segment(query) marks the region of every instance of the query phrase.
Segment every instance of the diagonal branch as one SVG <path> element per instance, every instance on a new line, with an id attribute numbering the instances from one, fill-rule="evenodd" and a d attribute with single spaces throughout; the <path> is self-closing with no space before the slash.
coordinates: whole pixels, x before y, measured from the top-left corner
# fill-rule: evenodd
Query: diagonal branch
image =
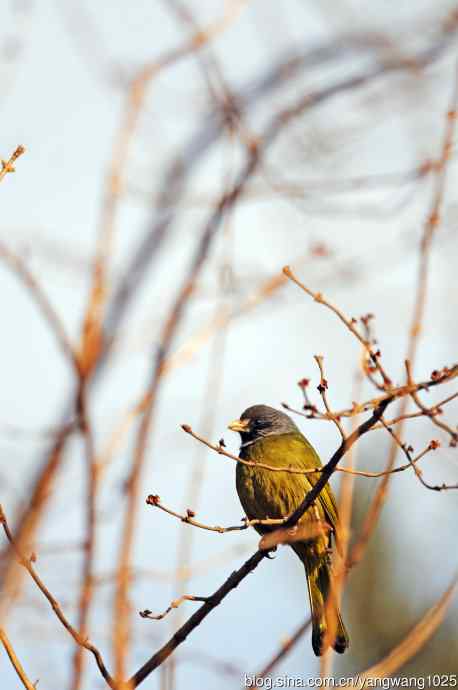
<path id="1" fill-rule="evenodd" d="M 383 659 L 362 673 L 358 674 L 359 680 L 368 679 L 383 678 L 391 675 L 400 668 L 419 651 L 436 630 L 442 622 L 451 604 L 458 586 L 458 577 L 455 577 L 450 585 L 438 601 L 431 607 L 403 640 Z"/>
<path id="2" fill-rule="evenodd" d="M 65 357 L 74 368 L 77 373 L 79 369 L 78 359 L 73 346 L 61 319 L 46 295 L 40 284 L 33 275 L 23 260 L 2 242 L 0 242 L 0 257 L 8 268 L 13 272 L 26 288 L 29 294 L 35 302 L 55 337 L 60 348 Z"/>
<path id="3" fill-rule="evenodd" d="M 319 478 L 313 488 L 304 498 L 302 502 L 298 507 L 285 522 L 284 527 L 289 527 L 295 525 L 318 497 L 321 492 L 334 472 L 340 460 L 360 437 L 369 431 L 373 425 L 377 423 L 382 417 L 385 410 L 394 399 L 389 397 L 384 400 L 374 411 L 371 417 L 353 431 L 341 444 L 328 463 L 324 466 Z"/>
<path id="4" fill-rule="evenodd" d="M 37 573 L 32 562 L 32 558 L 27 558 L 18 547 L 14 539 L 8 524 L 5 514 L 0 504 L 0 520 L 7 538 L 13 549 L 20 565 L 24 567 L 47 600 L 60 622 L 72 637 L 76 643 L 91 652 L 104 679 L 110 687 L 116 690 L 115 684 L 105 665 L 100 651 L 74 628 L 65 615 L 59 603 L 51 593 Z"/>
<path id="5" fill-rule="evenodd" d="M 22 665 L 18 658 L 10 641 L 4 629 L 0 627 L 0 642 L 2 643 L 14 669 L 22 684 L 27 690 L 36 690 L 36 686 L 32 684 L 28 678 Z"/>

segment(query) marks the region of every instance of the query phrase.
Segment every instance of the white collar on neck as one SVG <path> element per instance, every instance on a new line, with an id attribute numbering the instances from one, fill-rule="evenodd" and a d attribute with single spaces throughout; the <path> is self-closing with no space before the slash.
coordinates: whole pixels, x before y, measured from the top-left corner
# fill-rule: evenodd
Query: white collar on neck
<path id="1" fill-rule="evenodd" d="M 255 439 L 248 441 L 241 444 L 240 447 L 241 449 L 250 445 L 256 442 L 259 439 Z"/>

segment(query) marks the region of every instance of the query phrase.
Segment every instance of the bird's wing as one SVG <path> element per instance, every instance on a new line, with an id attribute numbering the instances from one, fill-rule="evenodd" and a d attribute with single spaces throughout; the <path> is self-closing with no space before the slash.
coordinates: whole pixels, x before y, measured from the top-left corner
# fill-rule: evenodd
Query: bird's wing
<path id="1" fill-rule="evenodd" d="M 275 437 L 269 437 L 259 444 L 264 448 L 259 447 L 261 457 L 257 460 L 264 459 L 264 462 L 272 464 L 273 459 L 280 466 L 302 467 L 306 470 L 322 467 L 321 461 L 316 451 L 306 438 L 299 433 L 286 434 Z M 329 483 L 327 483 L 320 493 L 318 499 L 328 521 L 334 533 L 338 551 L 340 552 L 340 529 L 336 501 Z M 290 479 L 295 478 L 295 483 L 299 481 L 302 487 L 303 495 L 313 487 L 320 477 L 320 473 L 310 473 L 302 476 L 294 474 L 289 475 Z"/>
<path id="2" fill-rule="evenodd" d="M 319 501 L 333 530 L 338 551 L 341 552 L 340 533 L 340 526 L 336 501 L 333 492 L 328 482 L 321 491 L 319 495 Z M 298 434 L 297 443 L 302 449 L 297 455 L 300 464 L 302 463 L 307 470 L 313 467 L 322 467 L 322 463 L 317 453 L 311 444 L 302 434 Z M 309 474 L 307 478 L 314 487 L 320 476 L 319 473 L 314 474 Z"/>

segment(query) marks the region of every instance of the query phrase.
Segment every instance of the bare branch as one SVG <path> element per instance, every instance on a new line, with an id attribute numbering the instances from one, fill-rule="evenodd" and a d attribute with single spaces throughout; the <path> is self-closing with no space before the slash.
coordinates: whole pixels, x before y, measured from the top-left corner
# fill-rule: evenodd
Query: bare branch
<path id="1" fill-rule="evenodd" d="M 194 520 L 195 512 L 188 508 L 185 514 L 180 514 L 165 506 L 161 503 L 159 495 L 149 495 L 146 500 L 146 504 L 156 507 L 170 515 L 177 518 L 182 522 L 201 529 L 221 533 L 245 530 L 252 526 L 263 525 L 280 525 L 284 523 L 286 518 L 258 520 L 249 520 L 246 518 L 243 519 L 243 525 L 238 525 L 225 527 L 221 526 L 211 526 Z"/>
<path id="2" fill-rule="evenodd" d="M 441 407 L 455 397 L 458 393 L 450 397 L 441 403 L 439 403 L 432 408 L 429 408 L 422 403 L 417 391 L 413 390 L 410 395 L 412 399 L 421 412 L 426 416 L 430 418 L 433 424 L 447 433 L 451 437 L 450 446 L 455 448 L 458 444 L 458 432 L 445 423 L 436 418 L 439 413 L 440 415 Z M 405 360 L 405 365 L 408 385 L 411 385 L 413 381 L 412 376 L 411 368 L 409 360 Z"/>
<path id="3" fill-rule="evenodd" d="M 311 474 L 318 474 L 323 472 L 324 467 L 310 468 L 312 469 L 297 468 L 290 466 L 281 467 L 277 466 L 272 466 L 264 463 L 249 461 L 229 453 L 221 443 L 218 445 L 213 444 L 202 436 L 193 431 L 189 425 L 184 424 L 180 426 L 184 431 L 203 444 L 218 454 L 229 458 L 236 462 L 247 466 L 251 466 L 268 470 L 274 472 L 285 472 L 285 473 L 306 475 Z M 411 467 L 411 462 L 389 470 L 374 472 L 357 470 L 350 468 L 336 466 L 336 471 L 357 476 L 372 478 L 379 478 L 389 474 L 402 472 Z M 428 446 L 427 449 L 411 460 L 416 464 L 426 453 L 434 449 Z M 381 402 L 392 399 L 390 398 L 384 398 Z M 383 428 L 382 425 L 377 428 Z"/>
<path id="4" fill-rule="evenodd" d="M 148 609 L 143 610 L 138 614 L 143 618 L 145 618 L 158 621 L 161 620 L 169 614 L 172 610 L 177 608 L 185 601 L 190 601 L 207 602 L 209 598 L 200 596 L 192 595 L 182 595 L 177 599 L 173 600 L 167 609 L 163 613 L 155 615 Z"/>
<path id="5" fill-rule="evenodd" d="M 19 564 L 25 568 L 49 603 L 52 609 L 62 625 L 72 637 L 76 643 L 91 652 L 104 679 L 110 687 L 116 690 L 115 684 L 108 671 L 105 665 L 100 651 L 74 628 L 65 616 L 59 603 L 51 593 L 38 575 L 33 565 L 32 559 L 25 556 L 19 549 L 9 528 L 5 514 L 0 504 L 0 520 L 7 538 L 16 554 Z"/>
<path id="6" fill-rule="evenodd" d="M 55 440 L 54 444 L 45 461 L 31 493 L 27 509 L 22 515 L 15 533 L 15 540 L 16 548 L 20 551 L 27 549 L 33 540 L 46 505 L 59 467 L 63 456 L 65 445 L 73 430 L 73 426 L 64 426 Z M 0 620 L 4 620 L 12 603 L 9 596 L 13 587 L 17 587 L 18 581 L 18 568 L 13 556 L 13 550 L 10 546 L 5 556 L 5 563 L 2 575 L 0 606 Z"/>
<path id="7" fill-rule="evenodd" d="M 79 363 L 75 350 L 60 318 L 43 290 L 22 259 L 0 241 L 0 256 L 8 267 L 24 285 L 32 298 L 35 302 L 55 337 L 60 348 L 65 357 L 70 363 L 76 372 L 79 374 Z"/>
<path id="8" fill-rule="evenodd" d="M 28 678 L 22 665 L 18 658 L 10 641 L 4 629 L 0 628 L 0 640 L 3 645 L 8 656 L 14 669 L 22 684 L 27 690 L 36 690 L 36 686 L 32 684 Z"/>
<path id="9" fill-rule="evenodd" d="M 342 425 L 339 418 L 331 411 L 327 398 L 326 392 L 328 387 L 328 382 L 324 375 L 323 360 L 324 358 L 321 356 L 315 355 L 314 358 L 319 368 L 320 372 L 320 383 L 318 387 L 318 390 L 322 398 L 327 414 L 327 418 L 331 419 L 336 426 L 341 436 L 344 441 L 346 436 Z"/>
<path id="10" fill-rule="evenodd" d="M 315 301 L 331 310 L 347 328 L 353 334 L 363 347 L 367 354 L 373 368 L 376 371 L 382 376 L 383 383 L 382 389 L 390 391 L 392 386 L 392 382 L 390 378 L 386 373 L 381 363 L 381 354 L 379 350 L 375 350 L 367 339 L 360 334 L 355 325 L 356 320 L 347 318 L 340 309 L 330 302 L 319 292 L 315 293 L 303 284 L 294 274 L 289 266 L 283 267 L 283 273 Z"/>
<path id="11" fill-rule="evenodd" d="M 411 447 L 406 445 L 395 431 L 385 423 L 382 418 L 381 422 L 394 440 L 397 445 L 404 453 L 414 471 L 416 476 L 425 488 L 436 491 L 440 491 L 450 489 L 458 489 L 458 483 L 454 485 L 447 485 L 444 483 L 441 485 L 432 485 L 428 483 L 423 479 L 422 472 L 416 465 L 411 455 Z M 420 455 L 421 458 L 428 452 L 432 450 L 436 450 L 440 445 L 438 441 L 432 440 L 426 448 Z"/>

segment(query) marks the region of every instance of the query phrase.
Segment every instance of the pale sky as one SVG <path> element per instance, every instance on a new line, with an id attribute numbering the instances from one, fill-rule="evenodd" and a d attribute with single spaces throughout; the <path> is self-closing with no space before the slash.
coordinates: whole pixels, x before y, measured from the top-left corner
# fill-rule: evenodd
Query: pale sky
<path id="1" fill-rule="evenodd" d="M 172 352 L 222 308 L 234 309 L 288 262 L 311 288 L 323 292 L 351 316 L 375 312 L 377 333 L 386 366 L 401 381 L 417 272 L 418 245 L 431 196 L 430 182 L 388 182 L 333 193 L 329 182 L 408 171 L 438 153 L 451 92 L 455 43 L 441 60 L 418 75 L 411 72 L 381 79 L 358 91 L 332 98 L 297 120 L 270 149 L 263 170 L 218 237 Z M 124 108 L 126 77 L 184 41 L 187 32 L 159 2 L 81 4 L 44 1 L 4 3 L 0 10 L 0 156 L 6 159 L 19 143 L 28 150 L 0 186 L 0 240 L 26 258 L 74 340 L 79 336 L 99 228 L 106 172 Z M 208 410 L 213 409 L 212 440 L 224 436 L 229 449 L 236 452 L 238 439 L 226 430 L 227 423 L 253 403 L 301 405 L 296 381 L 305 376 L 318 380 L 313 354 L 324 354 L 332 404 L 337 409 L 350 405 L 359 347 L 337 319 L 289 283 L 270 301 L 232 322 L 228 330 L 164 380 L 148 455 L 134 565 L 157 574 L 137 581 L 132 594 L 134 612 L 146 608 L 160 613 L 179 592 L 173 578 L 179 537 L 188 527 L 144 505 L 143 496 L 156 492 L 172 509 L 197 509 L 200 520 L 212 524 L 236 524 L 242 515 L 234 484 L 234 463 L 200 448 L 178 428 L 183 421 L 201 429 Z M 355 674 L 388 652 L 447 587 L 456 569 L 456 494 L 427 492 L 408 471 L 395 479 L 367 562 L 351 579 L 344 610 L 353 643 L 352 650 L 334 665 L 336 674 Z M 3 311 L 0 402 L 1 494 L 5 509 L 12 516 L 27 492 L 49 442 L 35 432 L 58 423 L 72 384 L 71 373 L 39 313 L 15 276 L 0 266 Z M 282 56 L 327 43 L 340 33 L 384 31 L 392 38 L 412 24 L 416 29 L 396 47 L 408 53 L 432 42 L 453 2 L 386 2 L 314 3 L 251 1 L 235 23 L 213 46 L 229 87 L 247 94 Z M 217 144 L 193 172 L 160 258 L 146 279 L 122 331 L 112 366 L 92 395 L 98 449 L 104 448 L 114 425 L 144 389 L 160 329 L 210 210 L 204 201 L 215 198 L 240 168 L 244 149 L 227 141 Z M 238 674 L 258 669 L 309 613 L 302 565 L 284 548 L 242 583 L 177 651 L 177 689 L 239 688 Z M 115 286 L 135 245 L 155 220 L 155 199 L 168 161 L 189 146 L 211 106 L 197 61 L 192 57 L 162 73 L 151 86 L 128 161 L 118 161 L 128 172 L 128 190 L 118 213 L 110 285 Z M 456 360 L 458 294 L 456 290 L 456 165 L 451 161 L 443 219 L 432 256 L 430 289 L 415 373 L 420 377 Z M 45 690 L 65 687 L 73 644 L 30 582 L 12 617 L 8 631 L 26 668 Z M 257 548 L 255 532 L 219 534 L 193 530 L 191 565 L 216 560 L 187 584 L 188 594 L 209 595 Z M 245 124 L 257 134 L 273 114 L 301 95 L 357 73 L 376 63 L 370 49 L 318 64 L 253 107 Z M 75 543 L 82 538 L 83 454 L 79 439 L 72 440 L 40 542 Z M 131 435 L 111 464 L 100 498 L 101 529 L 97 573 L 114 570 L 121 526 L 122 484 L 133 449 Z M 77 551 L 40 557 L 37 567 L 74 621 L 79 565 Z M 143 621 L 134 613 L 135 637 L 129 666 L 133 672 L 196 607 L 190 602 L 161 622 Z M 110 661 L 111 587 L 98 588 L 90 636 Z M 312 676 L 319 670 L 307 634 L 277 672 Z M 389 441 L 378 430 L 360 443 L 359 467 L 376 471 L 384 465 Z M 332 425 L 303 420 L 301 427 L 325 461 L 340 442 Z M 424 465 L 430 481 L 456 481 L 457 451 L 446 447 Z M 203 26 L 221 15 L 224 2 L 203 0 L 187 3 Z M 200 462 L 205 472 L 198 505 L 185 505 L 192 464 Z M 423 419 L 410 426 L 407 438 L 418 450 L 438 434 Z M 354 484 L 359 513 L 367 507 L 376 487 L 369 479 Z M 19 687 L 5 655 L 0 654 L 0 677 L 8 688 Z M 207 392 L 217 346 L 220 384 L 210 401 Z M 223 262 L 233 271 L 233 291 L 223 294 L 219 286 Z M 104 687 L 90 657 L 85 688 Z M 429 662 L 427 646 L 410 672 L 423 673 Z M 294 198 L 278 190 L 279 183 L 295 185 L 300 191 Z M 326 245 L 331 255 L 320 258 L 312 255 L 316 245 Z M 217 661 L 233 663 L 235 674 L 224 673 Z M 158 672 L 143 687 L 161 688 Z M 449 660 L 458 658 L 456 627 Z M 456 604 L 447 621 L 456 620 Z"/>

